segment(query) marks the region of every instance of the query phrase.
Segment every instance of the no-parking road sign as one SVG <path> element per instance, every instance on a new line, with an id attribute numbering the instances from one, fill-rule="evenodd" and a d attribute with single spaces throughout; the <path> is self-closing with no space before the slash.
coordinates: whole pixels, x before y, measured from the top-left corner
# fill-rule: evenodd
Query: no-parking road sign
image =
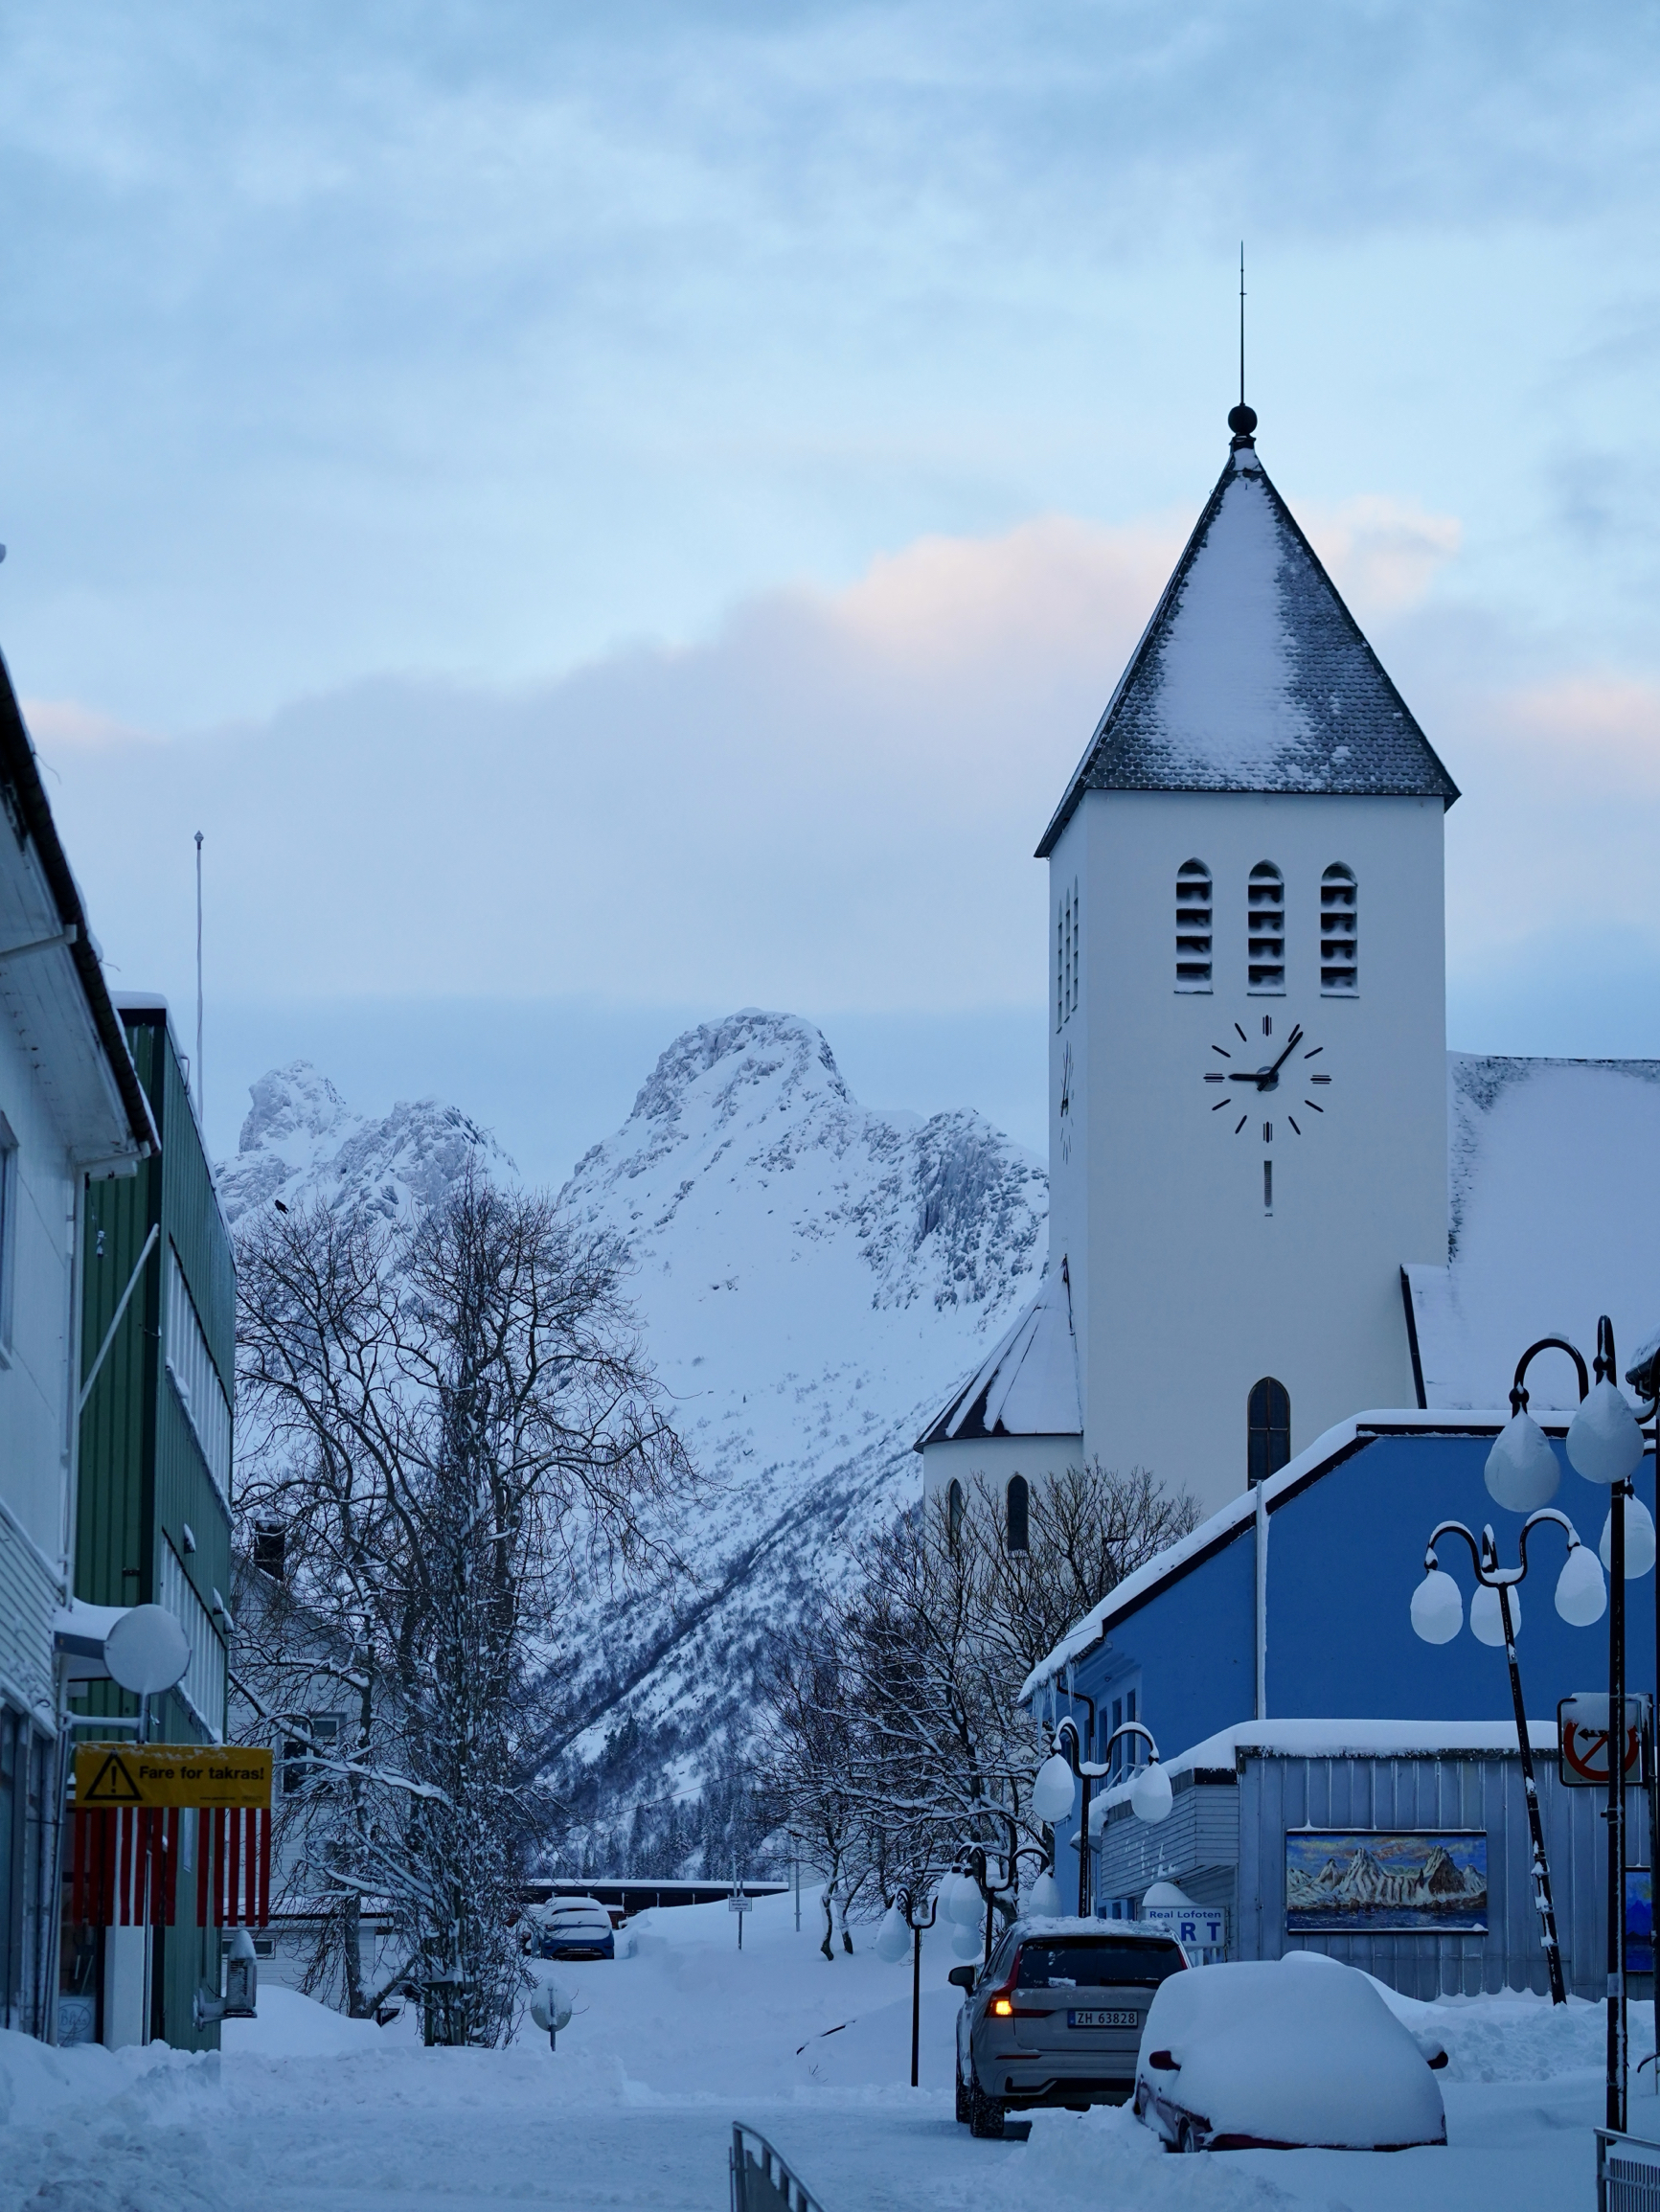
<path id="1" fill-rule="evenodd" d="M 1606 1693 L 1589 1693 L 1573 1696 L 1558 1703 L 1558 1745 L 1560 1780 L 1565 1786 L 1607 1788 L 1610 1779 L 1609 1740 L 1610 1700 Z M 1633 1786 L 1643 1780 L 1643 1745 L 1646 1732 L 1648 1699 L 1642 1696 L 1626 1699 L 1626 1735 L 1623 1769 L 1625 1780 Z"/>

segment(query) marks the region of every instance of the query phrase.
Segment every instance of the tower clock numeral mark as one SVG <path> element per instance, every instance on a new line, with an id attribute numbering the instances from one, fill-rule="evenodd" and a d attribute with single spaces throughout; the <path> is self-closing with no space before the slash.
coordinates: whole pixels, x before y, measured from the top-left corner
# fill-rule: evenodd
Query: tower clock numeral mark
<path id="1" fill-rule="evenodd" d="M 1212 1051 L 1226 1060 L 1231 1060 L 1231 1054 L 1224 1048 L 1218 1045 L 1213 1044 Z"/>
<path id="2" fill-rule="evenodd" d="M 1237 1020 L 1234 1026 L 1241 1041 L 1248 1044 L 1250 1040 L 1241 1027 Z"/>
<path id="3" fill-rule="evenodd" d="M 1262 1033 L 1265 1038 L 1272 1035 L 1272 1016 L 1265 1014 L 1262 1017 Z"/>
<path id="4" fill-rule="evenodd" d="M 1231 1102 L 1225 1097 L 1217 1100 L 1211 1109 L 1213 1113 L 1224 1109 Z"/>
<path id="5" fill-rule="evenodd" d="M 1294 1133 L 1300 1136 L 1301 1131 L 1293 1117 L 1287 1114 L 1287 1121 Z"/>
<path id="6" fill-rule="evenodd" d="M 1223 1083 L 1227 1078 L 1220 1072 L 1207 1072 L 1204 1077 L 1205 1082 L 1211 1083 Z"/>
<path id="7" fill-rule="evenodd" d="M 1325 1109 L 1312 1100 L 1306 1098 L 1304 1104 L 1312 1110 L 1318 1113 L 1323 1113 Z"/>
<path id="8" fill-rule="evenodd" d="M 1332 1079 L 1328 1075 L 1316 1073 L 1310 1077 L 1311 1083 L 1317 1085 L 1325 1085 L 1330 1084 Z"/>
<path id="9" fill-rule="evenodd" d="M 1306 1060 L 1319 1056 L 1324 1050 L 1324 1046 L 1313 1048 L 1304 1056 Z"/>
<path id="10" fill-rule="evenodd" d="M 1273 1143 L 1273 1124 L 1265 1121 L 1262 1126 L 1262 1140 L 1265 1145 Z"/>
<path id="11" fill-rule="evenodd" d="M 1248 1113 L 1242 1115 L 1237 1125 L 1234 1132 L 1236 1136 L 1243 1129 L 1249 1117 Z"/>

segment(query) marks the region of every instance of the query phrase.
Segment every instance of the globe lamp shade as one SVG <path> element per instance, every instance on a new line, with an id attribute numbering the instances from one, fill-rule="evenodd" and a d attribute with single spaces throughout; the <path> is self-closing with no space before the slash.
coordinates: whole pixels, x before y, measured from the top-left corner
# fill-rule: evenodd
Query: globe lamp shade
<path id="1" fill-rule="evenodd" d="M 983 1924 L 985 1905 L 979 1884 L 968 1875 L 959 1875 L 950 1888 L 945 1908 L 950 1919 L 959 1926 L 979 1929 Z"/>
<path id="2" fill-rule="evenodd" d="M 1643 1455 L 1643 1436 L 1628 1402 L 1615 1384 L 1605 1379 L 1595 1385 L 1577 1411 L 1567 1433 L 1566 1448 L 1570 1463 L 1586 1480 L 1604 1485 L 1620 1484 L 1636 1469 Z"/>
<path id="3" fill-rule="evenodd" d="M 1046 1868 L 1037 1878 L 1025 1902 L 1025 1909 L 1030 1916 L 1043 1918 L 1057 1918 L 1061 1916 L 1062 1906 L 1058 1887 L 1051 1871 Z"/>
<path id="4" fill-rule="evenodd" d="M 1414 1590 L 1410 1608 L 1413 1629 L 1420 1638 L 1433 1645 L 1446 1644 L 1457 1636 L 1463 1625 L 1464 1613 L 1462 1594 L 1455 1580 L 1444 1570 L 1436 1569 L 1426 1574 Z"/>
<path id="5" fill-rule="evenodd" d="M 954 1930 L 951 1947 L 954 1954 L 960 1960 L 970 1961 L 980 1957 L 983 1948 L 982 1931 L 978 1928 L 959 1925 Z"/>
<path id="6" fill-rule="evenodd" d="M 1526 1515 L 1548 1504 L 1558 1490 L 1560 1477 L 1559 1462 L 1541 1429 L 1525 1411 L 1518 1411 L 1496 1439 L 1487 1458 L 1485 1476 L 1487 1489 L 1497 1504 L 1511 1511 Z"/>
<path id="7" fill-rule="evenodd" d="M 1035 1818 L 1053 1826 L 1070 1817 L 1076 1803 L 1076 1780 L 1069 1763 L 1061 1753 L 1056 1752 L 1047 1759 L 1039 1768 L 1033 1787 L 1032 1809 Z"/>
<path id="8" fill-rule="evenodd" d="M 1651 1516 L 1639 1498 L 1625 1498 L 1625 1572 L 1627 1582 L 1642 1579 L 1653 1567 L 1656 1555 L 1655 1528 Z M 1605 1520 L 1599 1547 L 1599 1554 L 1604 1568 L 1612 1572 L 1611 1540 L 1614 1512 L 1623 1501 L 1617 1496 Z"/>
<path id="9" fill-rule="evenodd" d="M 903 1959 L 911 1948 L 912 1934 L 897 1904 L 887 1909 L 873 1944 L 877 1956 L 887 1963 L 898 1963 Z"/>
<path id="10" fill-rule="evenodd" d="M 1558 1578 L 1555 1595 L 1556 1609 L 1563 1620 L 1576 1627 L 1588 1627 L 1600 1620 L 1606 1608 L 1606 1590 L 1602 1569 L 1597 1560 L 1582 1543 L 1571 1547 Z"/>
<path id="11" fill-rule="evenodd" d="M 1503 1648 L 1507 1642 L 1499 1590 L 1482 1584 L 1472 1595 L 1469 1610 L 1469 1624 L 1472 1634 L 1481 1642 L 1493 1648 Z M 1519 1636 L 1521 1626 L 1520 1591 L 1512 1585 L 1508 1592 L 1512 1634 Z"/>
<path id="12" fill-rule="evenodd" d="M 1130 1798 L 1132 1812 L 1137 1819 L 1148 1824 L 1158 1824 L 1170 1815 L 1172 1804 L 1172 1793 L 1171 1782 L 1163 1767 L 1155 1761 L 1142 1771 L 1131 1788 Z"/>

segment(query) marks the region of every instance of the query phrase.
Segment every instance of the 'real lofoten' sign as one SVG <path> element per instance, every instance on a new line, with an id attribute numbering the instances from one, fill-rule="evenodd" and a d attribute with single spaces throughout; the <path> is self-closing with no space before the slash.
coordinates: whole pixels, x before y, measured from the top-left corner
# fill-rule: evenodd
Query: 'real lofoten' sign
<path id="1" fill-rule="evenodd" d="M 75 1768 L 76 1807 L 270 1811 L 273 1758 L 269 1748 L 228 1746 L 191 1746 L 95 1744 L 77 1746 Z"/>

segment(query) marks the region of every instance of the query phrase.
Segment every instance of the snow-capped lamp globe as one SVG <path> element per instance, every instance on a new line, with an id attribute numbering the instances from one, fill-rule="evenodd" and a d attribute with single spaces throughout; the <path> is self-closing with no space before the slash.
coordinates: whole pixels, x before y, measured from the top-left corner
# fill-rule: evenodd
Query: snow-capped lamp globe
<path id="1" fill-rule="evenodd" d="M 1642 1432 L 1626 1397 L 1607 1376 L 1603 1377 L 1582 1401 L 1569 1427 L 1566 1443 L 1569 1461 L 1581 1476 L 1592 1482 L 1609 1487 L 1624 1484 L 1641 1463 L 1644 1448 Z"/>
<path id="2" fill-rule="evenodd" d="M 891 1964 L 901 1962 L 912 1948 L 911 1932 L 897 1904 L 889 1905 L 872 1946 L 880 1959 Z"/>
<path id="3" fill-rule="evenodd" d="M 1577 1540 L 1572 1544 L 1558 1580 L 1555 1596 L 1556 1608 L 1559 1616 L 1571 1626 L 1589 1627 L 1601 1619 L 1607 1607 L 1607 1591 L 1601 1564 L 1585 1546 Z"/>
<path id="4" fill-rule="evenodd" d="M 1612 1504 L 1605 1519 L 1599 1546 L 1599 1556 L 1605 1570 L 1612 1572 L 1612 1540 L 1615 1505 L 1622 1506 L 1625 1524 L 1625 1571 L 1627 1581 L 1640 1580 L 1652 1569 L 1657 1555 L 1654 1522 L 1646 1506 L 1634 1494 L 1626 1494 Z"/>
<path id="5" fill-rule="evenodd" d="M 1456 1580 L 1437 1566 L 1427 1571 L 1413 1592 L 1410 1608 L 1412 1628 L 1421 1639 L 1432 1645 L 1443 1645 L 1456 1638 L 1464 1624 L 1464 1607 L 1462 1594 Z"/>
<path id="6" fill-rule="evenodd" d="M 1526 1391 L 1512 1391 L 1512 1404 L 1519 1396 L 1521 1402 L 1489 1450 L 1485 1469 L 1486 1487 L 1496 1503 L 1508 1510 L 1525 1515 L 1547 1505 L 1555 1495 L 1561 1480 L 1559 1463 L 1543 1432 L 1526 1410 Z"/>
<path id="7" fill-rule="evenodd" d="M 983 1929 L 979 1927 L 957 1925 L 953 1931 L 951 1946 L 953 1953 L 961 1961 L 973 1961 L 981 1956 L 984 1946 Z"/>
<path id="8" fill-rule="evenodd" d="M 1034 1783 L 1031 1801 L 1032 1811 L 1036 1819 L 1053 1826 L 1070 1817 L 1075 1808 L 1077 1793 L 1076 1780 L 1070 1764 L 1061 1752 L 1056 1751 L 1040 1766 Z"/>
<path id="9" fill-rule="evenodd" d="M 1059 1918 L 1063 1912 L 1059 1891 L 1052 1870 L 1045 1867 L 1035 1882 L 1026 1900 L 1025 1909 L 1028 1916 L 1037 1918 Z"/>
<path id="10" fill-rule="evenodd" d="M 1149 1763 L 1140 1773 L 1131 1787 L 1130 1797 L 1131 1810 L 1138 1820 L 1150 1825 L 1160 1823 L 1169 1816 L 1172 1809 L 1173 1795 L 1170 1779 L 1154 1754 Z"/>
<path id="11" fill-rule="evenodd" d="M 970 1876 L 960 1873 L 946 1879 L 943 1891 L 945 1914 L 954 1924 L 966 1927 L 982 1928 L 984 1920 L 985 1903 L 979 1884 Z"/>

